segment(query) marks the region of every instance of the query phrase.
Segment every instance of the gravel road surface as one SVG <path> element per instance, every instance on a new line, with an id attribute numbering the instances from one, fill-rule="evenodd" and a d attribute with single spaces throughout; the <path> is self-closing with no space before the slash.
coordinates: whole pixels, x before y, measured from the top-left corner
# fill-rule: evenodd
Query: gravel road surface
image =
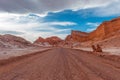
<path id="1" fill-rule="evenodd" d="M 44 52 L 31 56 L 27 57 L 17 61 L 8 63 L 9 64 L 0 65 L 0 80 L 120 80 L 120 62 L 111 60 L 112 59 L 105 58 L 101 56 L 93 54 L 90 52 L 85 51 L 68 49 L 62 48 L 54 48 L 54 49 Z"/>

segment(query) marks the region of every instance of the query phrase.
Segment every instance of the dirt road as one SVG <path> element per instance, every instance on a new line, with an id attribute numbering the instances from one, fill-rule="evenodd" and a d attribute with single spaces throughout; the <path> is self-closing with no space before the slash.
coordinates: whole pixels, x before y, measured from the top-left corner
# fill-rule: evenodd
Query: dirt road
<path id="1" fill-rule="evenodd" d="M 120 80 L 120 62 L 110 60 L 97 55 L 92 54 L 89 52 L 82 51 L 78 50 L 67 49 L 61 48 L 56 48 L 45 52 L 22 59 L 18 61 L 13 62 L 5 65 L 1 65 L 0 68 L 0 80 Z"/>

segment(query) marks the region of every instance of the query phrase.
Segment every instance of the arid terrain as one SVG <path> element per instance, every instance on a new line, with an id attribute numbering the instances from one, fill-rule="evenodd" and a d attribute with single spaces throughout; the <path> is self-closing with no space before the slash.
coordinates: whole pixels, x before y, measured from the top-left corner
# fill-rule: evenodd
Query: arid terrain
<path id="1" fill-rule="evenodd" d="M 9 58 L 5 64 L 5 61 L 0 61 L 0 80 L 120 80 L 120 57 L 118 56 L 103 55 L 90 52 L 78 50 L 73 49 L 59 48 L 53 48 L 53 49 L 43 52 L 38 52 L 33 54 L 35 55 L 21 57 L 22 58 L 11 59 L 11 62 Z"/>
<path id="2" fill-rule="evenodd" d="M 120 80 L 120 35 L 119 37 L 120 31 L 120 18 L 116 18 L 116 19 L 102 23 L 96 30 L 90 33 L 87 33 L 79 31 L 71 31 L 71 35 L 68 35 L 64 40 L 56 36 L 45 38 L 40 37 L 37 39 L 32 43 L 24 39 L 24 38 L 8 34 L 4 35 L 0 35 L 0 80 Z M 114 28 L 114 25 L 118 27 Z M 93 48 L 94 44 L 96 46 Z"/>
<path id="3" fill-rule="evenodd" d="M 0 80 L 120 80 L 120 0 L 0 0 Z"/>

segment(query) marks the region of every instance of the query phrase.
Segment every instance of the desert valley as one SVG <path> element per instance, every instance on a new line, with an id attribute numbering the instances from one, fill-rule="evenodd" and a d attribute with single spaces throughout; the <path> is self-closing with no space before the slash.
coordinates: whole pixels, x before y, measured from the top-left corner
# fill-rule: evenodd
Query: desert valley
<path id="1" fill-rule="evenodd" d="M 103 52 L 108 52 L 108 54 L 115 54 L 119 55 L 120 44 L 119 39 L 120 41 L 120 19 L 119 17 L 110 21 L 106 21 L 99 25 L 97 29 L 92 32 L 88 33 L 79 31 L 72 30 L 70 35 L 66 36 L 66 38 L 64 40 L 56 36 L 49 37 L 45 39 L 41 37 L 40 37 L 33 42 L 33 43 L 24 39 L 25 38 L 18 37 L 10 34 L 0 35 L 0 46 L 1 54 L 0 58 L 2 58 L 12 56 L 20 55 L 26 51 L 30 52 L 35 50 L 36 51 L 40 49 L 50 48 L 57 47 L 69 48 L 76 49 L 80 49 L 90 51 L 92 51 L 92 45 L 96 45 L 99 44 L 102 48 L 105 51 Z"/>
<path id="2" fill-rule="evenodd" d="M 78 31 L 72 30 L 70 35 L 66 36 L 64 40 L 58 37 L 53 35 L 53 36 L 46 38 L 44 38 L 40 37 L 33 42 L 28 41 L 23 38 L 15 36 L 10 34 L 0 35 L 0 80 L 120 80 L 120 17 L 119 17 L 112 20 L 103 22 L 103 23 L 99 25 L 97 29 L 89 33 Z M 92 47 L 92 45 L 98 45 L 102 48 L 103 52 L 93 52 Z"/>
<path id="3" fill-rule="evenodd" d="M 72 30 L 70 35 L 66 36 L 65 40 L 63 40 L 56 36 L 50 37 L 49 37 L 45 39 L 41 37 L 40 37 L 33 43 L 40 46 L 56 46 L 60 47 L 60 46 L 62 47 L 71 48 L 71 47 L 75 49 L 81 49 L 85 50 L 92 51 L 91 48 L 92 45 L 96 45 L 99 44 L 105 52 L 110 52 L 111 54 L 115 53 L 113 54 L 118 54 L 118 56 L 120 51 L 119 50 L 120 44 L 119 39 L 120 41 L 120 17 L 119 17 L 117 18 L 116 18 L 110 21 L 106 21 L 99 25 L 97 29 L 92 32 L 88 33 L 79 31 Z"/>

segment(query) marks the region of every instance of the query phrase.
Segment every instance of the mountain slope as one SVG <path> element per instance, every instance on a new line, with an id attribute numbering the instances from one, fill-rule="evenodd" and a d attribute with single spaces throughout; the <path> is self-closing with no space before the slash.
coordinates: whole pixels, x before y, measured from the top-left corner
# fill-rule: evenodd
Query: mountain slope
<path id="1" fill-rule="evenodd" d="M 33 46 L 31 45 L 33 44 L 28 41 L 20 37 L 14 36 L 15 35 L 6 34 L 4 35 L 0 35 L 0 47 L 3 48 L 17 48 L 15 47 L 20 48 L 22 48 L 30 46 Z"/>
<path id="2" fill-rule="evenodd" d="M 45 46 L 46 44 L 46 46 L 49 45 L 53 45 L 51 46 L 57 45 L 61 42 L 63 41 L 63 40 L 56 36 L 51 36 L 53 37 L 48 37 L 45 39 L 41 37 L 39 37 L 35 42 L 34 40 L 34 44 L 39 45 Z"/>
<path id="3" fill-rule="evenodd" d="M 119 43 L 120 39 L 120 35 L 119 37 L 120 33 L 120 17 L 117 18 L 110 21 L 107 21 L 103 22 L 100 26 L 99 25 L 97 29 L 92 32 L 88 33 L 83 32 L 79 31 L 73 31 L 72 30 L 71 35 L 68 35 L 65 40 L 65 42 L 70 43 L 68 44 L 72 43 L 73 45 L 76 44 L 80 46 L 80 45 L 83 46 L 91 46 L 93 44 L 99 44 L 105 47 L 111 46 L 115 47 L 120 46 L 120 41 Z"/>

